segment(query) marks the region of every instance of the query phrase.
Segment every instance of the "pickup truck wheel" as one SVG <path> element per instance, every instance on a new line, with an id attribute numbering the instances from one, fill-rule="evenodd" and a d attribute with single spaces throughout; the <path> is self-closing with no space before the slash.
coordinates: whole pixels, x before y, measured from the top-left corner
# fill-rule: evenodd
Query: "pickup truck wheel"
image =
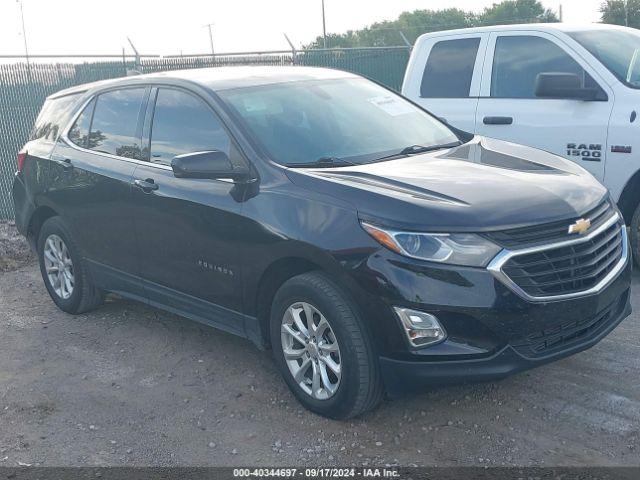
<path id="1" fill-rule="evenodd" d="M 43 279 L 48 292 L 56 305 L 65 312 L 74 314 L 83 313 L 93 309 L 102 303 L 103 293 L 93 285 L 85 265 L 81 257 L 77 246 L 63 221 L 58 217 L 52 217 L 45 221 L 40 230 L 37 246 L 40 268 Z"/>
<path id="2" fill-rule="evenodd" d="M 309 410 L 333 419 L 347 419 L 363 413 L 375 407 L 381 401 L 383 390 L 377 360 L 369 333 L 362 321 L 357 307 L 327 276 L 319 272 L 310 272 L 295 277 L 284 283 L 275 296 L 271 312 L 270 332 L 275 360 L 286 382 L 298 400 Z"/>
<path id="3" fill-rule="evenodd" d="M 640 203 L 636 208 L 631 221 L 630 230 L 630 237 L 631 251 L 636 265 L 640 267 Z"/>

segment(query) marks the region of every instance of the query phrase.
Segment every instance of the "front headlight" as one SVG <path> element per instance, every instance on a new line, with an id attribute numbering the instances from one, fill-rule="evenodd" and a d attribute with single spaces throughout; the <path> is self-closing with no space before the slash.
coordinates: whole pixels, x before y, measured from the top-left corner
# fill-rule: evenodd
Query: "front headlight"
<path id="1" fill-rule="evenodd" d="M 375 226 L 365 222 L 361 222 L 362 227 L 379 243 L 395 252 L 408 257 L 434 262 L 466 266 L 483 267 L 500 252 L 501 248 L 487 239 L 476 234 L 460 233 L 445 234 L 441 233 L 428 233 L 397 231 Z"/>

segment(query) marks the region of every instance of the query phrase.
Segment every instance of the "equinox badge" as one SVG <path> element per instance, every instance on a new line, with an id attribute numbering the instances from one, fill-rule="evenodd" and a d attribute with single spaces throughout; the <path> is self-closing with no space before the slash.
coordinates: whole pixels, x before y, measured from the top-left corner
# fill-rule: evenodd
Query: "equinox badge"
<path id="1" fill-rule="evenodd" d="M 591 221 L 588 219 L 579 219 L 573 224 L 569 226 L 568 231 L 569 234 L 577 233 L 579 234 L 583 234 L 587 232 L 591 225 Z"/>

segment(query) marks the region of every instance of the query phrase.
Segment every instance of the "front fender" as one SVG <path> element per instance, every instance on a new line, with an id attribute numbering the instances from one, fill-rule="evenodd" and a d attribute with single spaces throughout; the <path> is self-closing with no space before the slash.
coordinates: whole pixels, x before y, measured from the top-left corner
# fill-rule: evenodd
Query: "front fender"
<path id="1" fill-rule="evenodd" d="M 244 313 L 253 316 L 259 315 L 256 306 L 262 280 L 272 265 L 290 259 L 327 273 L 356 303 L 376 344 L 383 350 L 391 335 L 395 335 L 396 325 L 390 309 L 378 298 L 365 289 L 360 281 L 362 268 L 368 260 L 380 247 L 360 226 L 357 211 L 349 205 L 316 192 L 301 189 L 293 184 L 288 184 L 280 189 L 266 190 L 262 188 L 259 195 L 246 201 L 243 207 L 243 223 L 239 237 L 243 240 L 238 249 L 242 252 L 243 298 Z M 394 326 L 389 330 L 391 322 Z"/>

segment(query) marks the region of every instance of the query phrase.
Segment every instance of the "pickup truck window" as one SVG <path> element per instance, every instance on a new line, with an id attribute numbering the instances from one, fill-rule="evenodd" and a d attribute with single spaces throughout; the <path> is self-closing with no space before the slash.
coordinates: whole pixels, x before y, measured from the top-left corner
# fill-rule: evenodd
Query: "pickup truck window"
<path id="1" fill-rule="evenodd" d="M 480 37 L 442 41 L 435 43 L 432 48 L 424 70 L 420 91 L 423 98 L 468 98 L 477 54 L 480 42 Z"/>
<path id="2" fill-rule="evenodd" d="M 570 32 L 569 35 L 593 55 L 612 73 L 621 81 L 629 87 L 640 89 L 640 34 L 633 31 L 613 30 L 589 30 L 585 31 Z"/>
<path id="3" fill-rule="evenodd" d="M 583 78 L 584 86 L 597 86 L 595 82 L 573 58 L 557 45 L 546 39 L 534 36 L 502 36 L 497 38 L 496 42 L 492 72 L 491 97 L 498 98 L 535 98 L 535 82 L 539 73 L 568 73 L 575 74 Z"/>

